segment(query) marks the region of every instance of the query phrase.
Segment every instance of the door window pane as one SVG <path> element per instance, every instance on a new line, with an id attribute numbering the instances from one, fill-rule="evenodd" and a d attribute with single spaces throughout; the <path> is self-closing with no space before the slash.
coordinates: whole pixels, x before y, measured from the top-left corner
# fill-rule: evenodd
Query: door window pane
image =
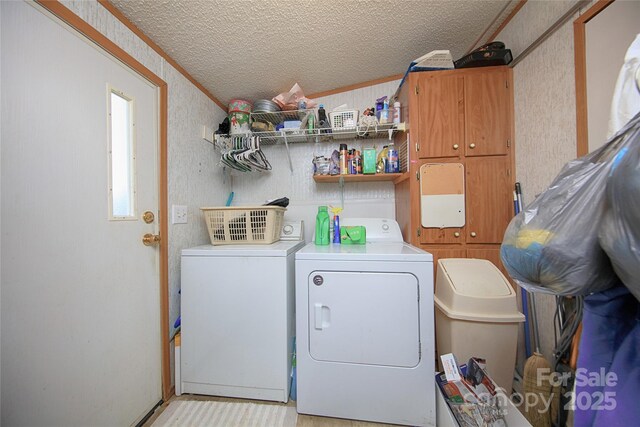
<path id="1" fill-rule="evenodd" d="M 135 219 L 135 184 L 134 173 L 135 167 L 134 132 L 133 100 L 117 90 L 111 89 L 109 95 L 109 124 L 110 128 L 109 149 L 110 170 L 109 189 L 110 215 L 111 219 Z"/>

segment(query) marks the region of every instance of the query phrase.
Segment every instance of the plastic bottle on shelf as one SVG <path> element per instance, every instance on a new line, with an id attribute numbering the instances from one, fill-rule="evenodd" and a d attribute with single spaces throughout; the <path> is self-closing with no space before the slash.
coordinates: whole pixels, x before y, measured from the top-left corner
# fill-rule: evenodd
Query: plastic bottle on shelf
<path id="1" fill-rule="evenodd" d="M 315 238 L 315 245 L 329 245 L 330 241 L 329 234 L 329 216 L 327 206 L 318 206 L 318 212 L 316 217 Z"/>
<path id="2" fill-rule="evenodd" d="M 398 151 L 395 148 L 395 147 L 392 141 L 388 146 L 387 159 L 387 165 L 386 173 L 398 173 L 399 171 Z"/>
<path id="3" fill-rule="evenodd" d="M 388 99 L 384 99 L 382 111 L 380 112 L 380 116 L 379 120 L 380 124 L 384 124 L 389 123 L 389 104 Z"/>
<path id="4" fill-rule="evenodd" d="M 354 150 L 354 156 L 353 160 L 355 172 L 353 173 L 358 174 L 362 174 L 362 164 L 361 155 L 360 151 L 356 150 Z"/>
<path id="5" fill-rule="evenodd" d="M 313 134 L 315 127 L 315 114 L 312 110 L 309 114 L 307 122 L 307 129 L 309 134 Z"/>
<path id="6" fill-rule="evenodd" d="M 323 104 L 319 104 L 318 113 L 318 122 L 321 126 L 325 123 L 327 122 L 327 118 L 325 109 Z"/>
<path id="7" fill-rule="evenodd" d="M 388 147 L 387 145 L 383 146 L 383 147 L 378 154 L 376 164 L 376 173 L 383 173 L 387 172 L 388 168 L 387 164 L 388 162 Z"/>
<path id="8" fill-rule="evenodd" d="M 318 116 L 317 127 L 318 128 L 320 129 L 320 133 L 328 133 L 327 129 L 331 127 L 326 115 L 326 112 L 323 104 L 319 104 L 318 112 Z"/>
<path id="9" fill-rule="evenodd" d="M 340 174 L 344 175 L 349 173 L 348 172 L 348 156 L 347 145 L 345 144 L 340 144 Z"/>
<path id="10" fill-rule="evenodd" d="M 400 102 L 396 101 L 393 105 L 394 110 L 393 111 L 393 123 L 395 124 L 399 124 L 401 119 L 400 112 L 401 105 Z"/>
<path id="11" fill-rule="evenodd" d="M 354 174 L 356 173 L 355 169 L 354 156 L 354 149 L 350 149 L 352 150 L 348 150 L 348 174 Z"/>

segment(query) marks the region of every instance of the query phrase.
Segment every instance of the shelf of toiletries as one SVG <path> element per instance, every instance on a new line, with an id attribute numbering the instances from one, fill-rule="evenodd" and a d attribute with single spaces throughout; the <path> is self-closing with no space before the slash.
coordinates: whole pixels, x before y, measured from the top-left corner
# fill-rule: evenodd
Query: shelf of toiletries
<path id="1" fill-rule="evenodd" d="M 349 182 L 390 181 L 396 183 L 402 182 L 408 176 L 407 172 L 409 168 L 407 161 L 408 141 L 397 144 L 393 141 L 379 149 L 374 145 L 349 147 L 343 143 L 334 149 L 331 153 L 319 154 L 314 155 L 312 162 L 313 166 L 313 178 L 316 183 L 328 183 L 337 182 L 341 184 Z"/>

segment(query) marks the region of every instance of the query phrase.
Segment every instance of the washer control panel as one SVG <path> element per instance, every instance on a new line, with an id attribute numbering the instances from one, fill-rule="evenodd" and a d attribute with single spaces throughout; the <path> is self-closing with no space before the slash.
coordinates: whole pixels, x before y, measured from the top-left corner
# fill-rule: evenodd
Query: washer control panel
<path id="1" fill-rule="evenodd" d="M 280 235 L 280 240 L 292 241 L 296 241 L 303 240 L 303 221 L 299 220 L 284 220 L 282 228 Z"/>

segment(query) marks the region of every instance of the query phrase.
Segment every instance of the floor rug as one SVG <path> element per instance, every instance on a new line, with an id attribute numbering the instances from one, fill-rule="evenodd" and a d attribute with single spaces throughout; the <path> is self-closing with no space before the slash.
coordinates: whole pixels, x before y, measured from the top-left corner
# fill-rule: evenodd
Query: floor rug
<path id="1" fill-rule="evenodd" d="M 179 400 L 171 402 L 153 423 L 151 427 L 193 427 L 206 426 L 243 427 L 247 426 L 282 427 L 295 427 L 297 420 L 297 413 L 295 407 L 281 404 L 264 404 L 209 401 Z"/>

